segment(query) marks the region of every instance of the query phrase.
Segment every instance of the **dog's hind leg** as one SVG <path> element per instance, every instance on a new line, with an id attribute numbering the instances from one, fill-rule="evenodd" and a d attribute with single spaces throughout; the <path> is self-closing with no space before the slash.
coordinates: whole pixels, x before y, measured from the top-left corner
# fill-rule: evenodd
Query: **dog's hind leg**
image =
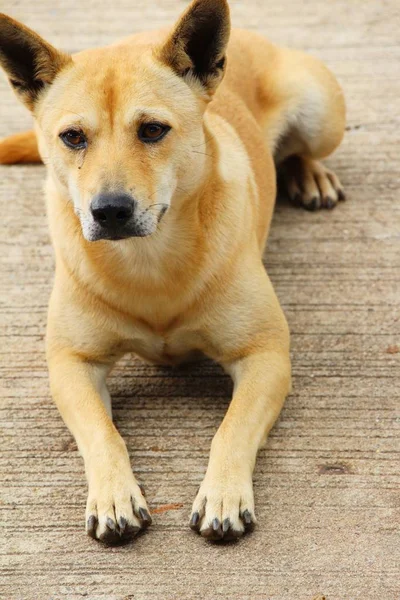
<path id="1" fill-rule="evenodd" d="M 277 49 L 276 60 L 261 87 L 269 101 L 265 103 L 265 126 L 278 171 L 278 181 L 285 190 L 291 200 L 302 205 L 309 210 L 315 210 L 322 207 L 333 208 L 339 200 L 344 199 L 343 189 L 337 176 L 318 161 L 332 153 L 340 143 L 343 137 L 345 128 L 345 105 L 342 90 L 332 73 L 318 60 L 304 53 L 285 49 Z"/>

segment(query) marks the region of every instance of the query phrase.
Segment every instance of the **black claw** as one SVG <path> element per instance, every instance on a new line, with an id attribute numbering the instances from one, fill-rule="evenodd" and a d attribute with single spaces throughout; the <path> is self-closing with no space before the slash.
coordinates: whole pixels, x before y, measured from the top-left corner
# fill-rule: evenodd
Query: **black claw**
<path id="1" fill-rule="evenodd" d="M 138 482 L 138 487 L 139 487 L 141 492 L 144 498 L 145 497 L 146 497 L 145 489 L 143 484 L 139 483 Z"/>
<path id="2" fill-rule="evenodd" d="M 231 519 L 227 518 L 223 521 L 222 528 L 224 535 L 229 530 L 231 526 L 230 520 Z"/>
<path id="3" fill-rule="evenodd" d="M 143 520 L 143 525 L 144 527 L 148 527 L 152 522 L 152 519 L 148 511 L 144 508 L 140 507 L 138 513 L 139 511 L 139 516 L 141 520 L 142 522 Z"/>
<path id="4" fill-rule="evenodd" d="M 119 524 L 119 533 L 121 537 L 121 540 L 126 541 L 131 539 L 139 533 L 140 529 L 139 527 L 128 522 L 127 518 L 120 517 L 118 524 Z"/>
<path id="5" fill-rule="evenodd" d="M 245 524 L 250 524 L 252 521 L 252 519 L 250 511 L 246 509 L 243 513 L 242 516 L 242 518 Z"/>
<path id="6" fill-rule="evenodd" d="M 199 526 L 200 517 L 199 512 L 196 512 L 192 514 L 189 526 L 190 526 L 191 529 L 195 531 L 198 531 L 199 529 L 198 524 Z"/>
<path id="7" fill-rule="evenodd" d="M 218 518 L 215 518 L 212 523 L 212 527 L 214 531 L 218 531 L 220 528 L 221 524 Z"/>
<path id="8" fill-rule="evenodd" d="M 118 546 L 131 540 L 139 533 L 140 529 L 138 526 L 129 523 L 127 519 L 121 516 L 118 522 L 118 527 L 111 518 L 107 518 L 106 523 L 106 529 L 100 536 L 99 540 L 105 544 L 111 546 Z"/>
<path id="9" fill-rule="evenodd" d="M 88 535 L 94 539 L 96 538 L 96 531 L 98 523 L 98 518 L 94 515 L 90 515 L 87 521 L 87 531 Z"/>
<path id="10" fill-rule="evenodd" d="M 303 205 L 306 209 L 310 211 L 314 211 L 318 209 L 319 207 L 319 199 L 316 197 L 315 197 L 308 203 L 304 203 Z"/>
<path id="11" fill-rule="evenodd" d="M 119 521 L 118 523 L 121 536 L 123 536 L 127 527 L 128 523 L 126 519 L 124 517 L 120 517 Z"/>
<path id="12" fill-rule="evenodd" d="M 336 204 L 334 200 L 331 198 L 327 197 L 326 199 L 325 197 L 325 205 L 327 209 L 332 209 L 334 208 Z"/>
<path id="13" fill-rule="evenodd" d="M 339 189 L 338 192 L 338 197 L 340 201 L 345 201 L 346 199 L 346 197 L 343 191 L 344 190 Z"/>
<path id="14" fill-rule="evenodd" d="M 247 531 L 252 531 L 254 528 L 254 523 L 253 518 L 249 510 L 246 509 L 242 514 L 242 519 L 244 523 L 246 532 Z"/>
<path id="15" fill-rule="evenodd" d="M 215 518 L 212 522 L 212 530 L 214 533 L 216 539 L 220 539 L 224 536 L 223 535 L 222 525 L 218 518 Z"/>

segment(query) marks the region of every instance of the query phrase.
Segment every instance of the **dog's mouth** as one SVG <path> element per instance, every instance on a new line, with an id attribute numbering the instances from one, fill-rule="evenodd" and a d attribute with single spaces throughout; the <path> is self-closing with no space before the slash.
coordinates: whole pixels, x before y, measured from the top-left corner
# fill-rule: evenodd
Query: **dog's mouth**
<path id="1" fill-rule="evenodd" d="M 142 238 L 147 237 L 153 234 L 157 227 L 157 223 L 155 223 L 153 227 L 148 224 L 144 227 L 138 226 L 134 224 L 131 226 L 126 226 L 117 230 L 106 229 L 96 224 L 92 224 L 92 226 L 88 228 L 83 227 L 83 233 L 86 240 L 92 242 L 104 240 L 113 241 L 120 241 L 132 238 Z"/>
<path id="2" fill-rule="evenodd" d="M 117 234 L 114 235 L 112 234 L 94 236 L 91 241 L 99 241 L 103 240 L 114 241 L 120 241 L 135 238 L 142 238 L 151 236 L 153 232 L 148 232 L 150 233 L 145 233 L 123 234 L 125 235 Z"/>

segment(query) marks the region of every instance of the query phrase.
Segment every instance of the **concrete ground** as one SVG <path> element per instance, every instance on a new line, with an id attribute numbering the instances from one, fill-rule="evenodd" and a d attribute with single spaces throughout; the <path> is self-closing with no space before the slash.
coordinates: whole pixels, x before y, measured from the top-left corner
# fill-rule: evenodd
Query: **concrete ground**
<path id="1" fill-rule="evenodd" d="M 343 145 L 328 162 L 344 182 L 349 200 L 331 212 L 308 213 L 283 203 L 278 204 L 265 261 L 291 326 L 294 379 L 293 392 L 256 465 L 255 490 L 259 526 L 254 534 L 231 546 L 209 545 L 187 528 L 190 505 L 205 471 L 210 441 L 229 403 L 231 384 L 219 369 L 207 363 L 177 371 L 148 367 L 131 358 L 124 360 L 111 378 L 116 423 L 128 444 L 135 472 L 145 484 L 150 505 L 155 511 L 153 528 L 130 546 L 109 550 L 87 538 L 83 531 L 86 489 L 82 460 L 49 395 L 43 340 L 53 267 L 42 198 L 43 166 L 0 168 L 1 361 L 0 558 L 0 597 L 6 600 L 191 600 L 312 600 L 324 596 L 329 600 L 400 600 L 399 478 L 400 216 L 399 192 L 400 60 L 398 0 L 338 0 L 323 3 L 318 0 L 232 0 L 233 24 L 261 31 L 278 43 L 304 48 L 325 60 L 343 83 L 348 105 L 348 130 Z M 2 0 L 1 9 L 30 25 L 56 45 L 70 51 L 111 41 L 125 34 L 171 22 L 187 3 L 179 0 L 118 1 Z M 0 136 L 25 129 L 31 120 L 1 79 L 0 94 Z"/>

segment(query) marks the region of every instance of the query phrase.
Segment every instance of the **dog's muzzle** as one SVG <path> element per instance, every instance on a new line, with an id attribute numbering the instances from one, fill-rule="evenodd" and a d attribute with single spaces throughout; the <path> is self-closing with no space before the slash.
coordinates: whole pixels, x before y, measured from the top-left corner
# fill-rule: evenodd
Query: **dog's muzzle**
<path id="1" fill-rule="evenodd" d="M 143 237 L 148 235 L 152 232 L 148 222 L 139 215 L 140 211 L 135 200 L 130 195 L 126 194 L 101 193 L 95 196 L 92 201 L 90 207 L 90 211 L 94 222 L 91 231 L 91 236 L 92 241 L 101 240 L 118 240 L 133 237 Z"/>

